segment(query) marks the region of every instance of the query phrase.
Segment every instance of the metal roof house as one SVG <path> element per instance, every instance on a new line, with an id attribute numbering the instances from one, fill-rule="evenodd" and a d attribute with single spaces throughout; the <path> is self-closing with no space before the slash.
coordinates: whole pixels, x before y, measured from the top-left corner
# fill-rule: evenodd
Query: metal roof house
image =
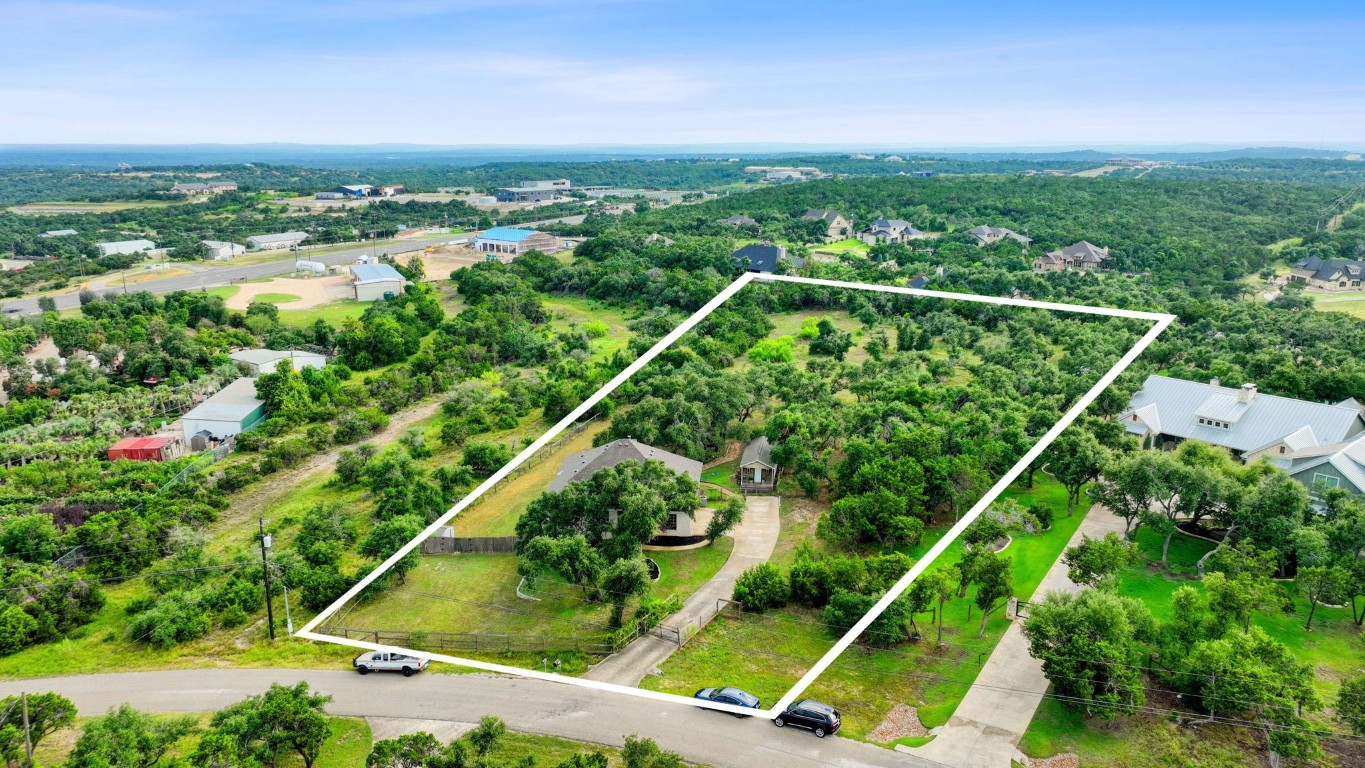
<path id="1" fill-rule="evenodd" d="M 1149 448 L 1172 448 L 1184 440 L 1193 439 L 1224 447 L 1244 461 L 1250 462 L 1262 457 L 1275 458 L 1296 454 L 1311 448 L 1344 443 L 1365 431 L 1365 417 L 1359 409 L 1346 406 L 1310 402 L 1260 393 L 1254 384 L 1245 384 L 1236 389 L 1221 386 L 1216 380 L 1204 383 L 1153 375 L 1148 377 L 1120 417 L 1127 431 Z"/>
<path id="2" fill-rule="evenodd" d="M 253 376 L 263 374 L 274 373 L 279 362 L 289 360 L 294 370 L 298 371 L 305 367 L 324 368 L 327 361 L 326 355 L 306 351 L 296 350 L 242 349 L 228 354 L 233 361 L 247 363 Z"/>
<path id="3" fill-rule="evenodd" d="M 250 248 L 257 250 L 270 250 L 286 248 L 297 245 L 309 237 L 308 233 L 296 231 L 268 234 L 247 237 L 247 243 Z"/>
<path id="4" fill-rule="evenodd" d="M 559 492 L 573 482 L 587 479 L 600 470 L 626 462 L 660 461 L 672 471 L 689 477 L 696 482 L 700 482 L 703 463 L 626 438 L 616 440 L 599 447 L 572 454 L 563 462 L 555 477 L 547 486 L 547 492 Z M 681 537 L 690 540 L 699 536 L 704 532 L 711 516 L 710 511 L 702 507 L 692 517 L 685 514 L 671 514 L 659 534 L 660 539 Z"/>
<path id="5" fill-rule="evenodd" d="M 474 242 L 474 249 L 494 259 L 501 255 L 519 256 L 533 249 L 549 254 L 563 250 L 563 241 L 551 234 L 535 230 L 504 227 L 494 227 L 477 235 Z"/>
<path id="6" fill-rule="evenodd" d="M 361 301 L 374 301 L 400 295 L 407 280 L 390 264 L 378 263 L 380 264 L 361 264 L 351 267 L 353 277 L 352 282 L 356 300 Z"/>
<path id="7" fill-rule="evenodd" d="M 1282 458 L 1277 458 L 1275 462 L 1296 480 L 1310 488 L 1324 487 L 1342 489 L 1357 495 L 1365 495 L 1365 434 L 1347 442 L 1330 445 L 1309 447 L 1293 452 Z"/>
<path id="8" fill-rule="evenodd" d="M 153 437 L 124 437 L 109 447 L 107 457 L 109 461 L 123 460 L 159 462 L 175 458 L 181 454 L 181 443 L 177 438 L 165 436 Z"/>
<path id="9" fill-rule="evenodd" d="M 770 492 L 774 490 L 777 482 L 778 468 L 771 458 L 771 447 L 766 436 L 761 436 L 747 444 L 742 453 L 738 469 L 738 484 L 741 490 L 746 491 Z"/>
<path id="10" fill-rule="evenodd" d="M 96 247 L 100 256 L 135 254 L 153 250 L 157 247 L 153 241 L 143 239 L 120 241 L 97 243 Z"/>
<path id="11" fill-rule="evenodd" d="M 185 438 L 188 442 L 198 433 L 202 431 L 219 440 L 234 436 L 250 429 L 265 418 L 264 401 L 256 397 L 255 378 L 244 377 L 236 380 L 226 386 L 184 415 L 182 422 Z"/>

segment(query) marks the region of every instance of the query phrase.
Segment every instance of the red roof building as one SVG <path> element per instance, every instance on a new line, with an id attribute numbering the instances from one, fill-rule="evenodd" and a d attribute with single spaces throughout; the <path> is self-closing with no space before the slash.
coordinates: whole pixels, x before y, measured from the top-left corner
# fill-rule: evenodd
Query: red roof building
<path id="1" fill-rule="evenodd" d="M 176 438 L 170 437 L 125 437 L 117 442 L 108 449 L 108 460 L 163 461 L 174 457 L 178 452 L 178 442 Z"/>

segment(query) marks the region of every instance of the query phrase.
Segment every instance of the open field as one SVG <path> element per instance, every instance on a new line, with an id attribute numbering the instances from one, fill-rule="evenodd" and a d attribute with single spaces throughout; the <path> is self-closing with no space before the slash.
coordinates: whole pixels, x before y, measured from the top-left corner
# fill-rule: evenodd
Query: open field
<path id="1" fill-rule="evenodd" d="M 239 288 L 225 302 L 229 309 L 245 310 L 253 300 L 259 300 L 278 305 L 282 311 L 312 309 L 325 304 L 352 296 L 348 277 L 343 274 L 324 277 L 303 279 L 297 278 L 278 278 L 261 282 L 246 282 L 233 287 Z"/>
<path id="2" fill-rule="evenodd" d="M 7 210 L 13 213 L 25 215 L 51 215 L 101 213 L 132 209 L 170 207 L 168 206 L 183 204 L 188 201 L 181 199 L 168 199 L 166 200 L 139 200 L 96 202 L 59 201 L 30 203 L 9 207 Z"/>

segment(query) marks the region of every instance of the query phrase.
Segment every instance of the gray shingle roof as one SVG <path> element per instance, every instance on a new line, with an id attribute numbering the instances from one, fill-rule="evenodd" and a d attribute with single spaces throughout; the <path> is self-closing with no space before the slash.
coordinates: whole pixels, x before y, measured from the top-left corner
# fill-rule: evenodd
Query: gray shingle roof
<path id="1" fill-rule="evenodd" d="M 785 248 L 773 245 L 751 244 L 745 246 L 734 252 L 733 257 L 737 262 L 746 269 L 764 272 L 772 272 L 776 269 L 778 260 L 786 255 Z"/>
<path id="2" fill-rule="evenodd" d="M 601 469 L 629 461 L 642 462 L 652 460 L 659 461 L 675 472 L 687 475 L 695 481 L 700 481 L 702 463 L 685 457 L 655 448 L 631 439 L 619 439 L 597 448 L 575 453 L 564 461 L 555 477 L 547 487 L 547 491 L 555 492 L 560 491 L 571 482 L 587 479 Z"/>
<path id="3" fill-rule="evenodd" d="M 770 467 L 775 466 L 771 457 L 771 449 L 767 436 L 762 436 L 749 442 L 744 449 L 740 461 L 740 466 L 744 467 L 756 463 L 760 463 Z"/>
<path id="4" fill-rule="evenodd" d="M 1244 452 L 1269 446 L 1294 434 L 1294 442 L 1302 444 L 1306 435 L 1300 431 L 1305 427 L 1311 428 L 1313 439 L 1322 444 L 1340 443 L 1360 433 L 1365 427 L 1361 412 L 1351 408 L 1299 400 L 1256 392 L 1250 403 L 1241 403 L 1238 398 L 1239 390 L 1205 383 L 1152 375 L 1147 378 L 1141 390 L 1135 394 L 1122 418 L 1128 423 L 1135 412 L 1153 431 L 1186 439 L 1194 439 Z M 1230 423 L 1227 429 L 1198 423 L 1201 417 Z"/>
<path id="5" fill-rule="evenodd" d="M 1333 280 L 1342 275 L 1355 280 L 1360 280 L 1365 274 L 1365 261 L 1344 259 L 1323 259 L 1317 256 L 1313 256 L 1295 265 L 1296 270 L 1311 274 L 1312 278 L 1322 280 Z"/>

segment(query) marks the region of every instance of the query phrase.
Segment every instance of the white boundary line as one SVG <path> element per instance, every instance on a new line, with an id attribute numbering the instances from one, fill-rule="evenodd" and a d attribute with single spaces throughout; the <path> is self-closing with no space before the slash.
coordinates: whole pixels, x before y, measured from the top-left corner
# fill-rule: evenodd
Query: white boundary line
<path id="1" fill-rule="evenodd" d="M 698 706 L 697 700 L 677 695 L 440 654 L 436 654 L 321 634 L 313 631 L 372 582 L 575 422 L 642 368 L 751 282 L 783 282 L 1012 306 L 1154 321 L 1154 326 L 1013 466 L 842 638 L 771 708 L 759 712 L 723 704 L 707 704 L 708 708 L 735 713 L 774 717 L 799 697 L 868 626 L 1014 481 L 1035 458 L 1101 394 L 1176 317 L 1166 314 L 1039 301 L 790 276 L 747 273 L 737 279 L 496 472 L 367 575 L 297 632 L 296 637 L 368 650 L 390 650 L 422 655 L 434 660 L 497 673 L 568 684 L 670 703 Z"/>

